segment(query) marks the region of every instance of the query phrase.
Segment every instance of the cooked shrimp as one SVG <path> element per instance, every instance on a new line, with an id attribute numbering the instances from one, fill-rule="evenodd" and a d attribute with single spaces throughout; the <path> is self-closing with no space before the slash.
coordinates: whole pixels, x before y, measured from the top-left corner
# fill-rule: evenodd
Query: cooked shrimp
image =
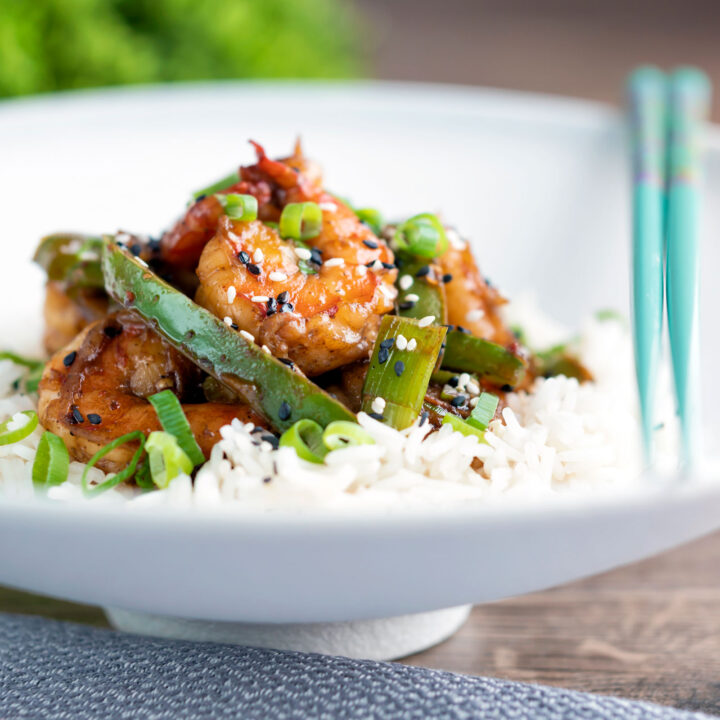
<path id="1" fill-rule="evenodd" d="M 392 310 L 397 292 L 393 285 L 397 272 L 390 249 L 343 203 L 324 191 L 315 172 L 306 175 L 297 168 L 305 167 L 302 156 L 296 156 L 286 161 L 273 161 L 257 146 L 260 159 L 255 166 L 243 170 L 239 191 L 254 194 L 259 200 L 260 215 L 264 220 L 278 219 L 285 203 L 313 201 L 321 207 L 323 218 L 322 229 L 317 237 L 307 240 L 312 252 L 280 237 L 277 231 L 260 220 L 249 222 L 233 221 L 225 215 L 221 218 L 215 235 L 204 248 L 196 270 L 201 283 L 195 300 L 221 318 L 228 317 L 239 329 L 251 333 L 259 343 L 267 345 L 275 356 L 292 359 L 307 375 L 317 375 L 368 356 L 375 340 L 382 315 Z"/>
<path id="2" fill-rule="evenodd" d="M 44 344 L 48 353 L 54 353 L 69 343 L 89 324 L 105 316 L 108 312 L 109 302 L 107 295 L 103 292 L 88 288 L 75 288 L 71 296 L 61 283 L 54 281 L 48 281 L 46 288 L 46 296 L 43 310 L 45 323 Z"/>
<path id="3" fill-rule="evenodd" d="M 193 364 L 170 346 L 135 314 L 128 311 L 120 311 L 90 325 L 50 360 L 40 381 L 38 411 L 41 424 L 62 438 L 72 458 L 85 463 L 101 448 L 123 434 L 138 430 L 146 434 L 161 428 L 154 409 L 145 398 L 169 387 L 181 399 L 198 400 L 200 372 Z M 219 429 L 235 418 L 262 425 L 261 419 L 248 406 L 200 402 L 195 404 L 184 404 L 183 408 L 200 447 L 206 456 L 219 438 Z M 127 465 L 136 448 L 127 443 L 106 455 L 97 465 L 106 472 L 118 471 Z"/>

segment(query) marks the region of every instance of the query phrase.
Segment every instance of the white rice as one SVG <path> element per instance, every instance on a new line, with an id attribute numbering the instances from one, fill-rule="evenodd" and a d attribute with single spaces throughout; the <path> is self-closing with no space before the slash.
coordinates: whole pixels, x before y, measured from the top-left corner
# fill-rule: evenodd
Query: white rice
<path id="1" fill-rule="evenodd" d="M 544 496 L 596 491 L 600 488 L 628 488 L 638 482 L 641 466 L 639 430 L 629 334 L 623 322 L 590 320 L 577 341 L 578 352 L 596 380 L 583 384 L 564 376 L 537 380 L 529 393 L 510 393 L 502 420 L 493 420 L 484 444 L 444 426 L 433 434 L 428 422 L 399 432 L 361 413 L 357 418 L 376 444 L 330 451 L 322 465 L 305 462 L 290 448 L 274 449 L 251 432 L 254 427 L 235 420 L 220 431 L 222 437 L 192 483 L 188 476 L 177 477 L 166 490 L 142 493 L 129 487 L 119 487 L 86 501 L 79 487 L 83 464 L 72 462 L 68 481 L 49 490 L 49 498 L 68 501 L 124 503 L 129 508 L 168 506 L 234 509 L 257 512 L 321 509 L 381 509 L 393 511 L 505 500 L 512 502 Z M 39 427 L 28 438 L 14 445 L 0 446 L 0 497 L 33 498 L 31 466 L 42 431 Z M 34 407 L 34 398 L 15 392 L 11 384 L 23 371 L 7 360 L 0 362 L 0 420 Z M 532 342 L 544 347 L 567 333 L 537 315 L 537 311 L 516 305 L 509 312 L 512 321 L 521 323 Z M 672 406 L 660 409 L 666 424 L 658 433 L 658 445 L 672 449 L 674 430 Z M 105 475 L 93 468 L 90 479 L 100 483 Z"/>

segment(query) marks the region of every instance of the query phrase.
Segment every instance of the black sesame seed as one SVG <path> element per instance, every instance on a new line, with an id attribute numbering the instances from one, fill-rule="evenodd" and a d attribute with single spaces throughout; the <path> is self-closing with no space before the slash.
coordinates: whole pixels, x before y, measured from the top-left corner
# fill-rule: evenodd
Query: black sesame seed
<path id="1" fill-rule="evenodd" d="M 389 349 L 393 346 L 395 342 L 395 338 L 388 338 L 380 342 L 380 347 L 383 348 Z"/>
<path id="2" fill-rule="evenodd" d="M 92 424 L 95 425 L 101 424 L 102 420 L 101 416 L 95 413 L 89 413 L 87 416 L 88 421 Z"/>
<path id="3" fill-rule="evenodd" d="M 501 389 L 503 392 L 512 392 L 514 389 L 514 387 L 508 384 L 506 384 L 502 386 Z"/>
<path id="4" fill-rule="evenodd" d="M 381 263 L 383 267 L 384 268 L 388 270 L 395 269 L 396 267 L 396 265 L 392 263 L 383 262 Z"/>
<path id="5" fill-rule="evenodd" d="M 322 253 L 316 248 L 311 248 L 311 257 L 310 261 L 315 264 L 319 265 L 323 265 Z"/>
<path id="6" fill-rule="evenodd" d="M 250 263 L 248 263 L 247 266 L 248 271 L 254 275 L 258 276 L 261 272 L 261 271 L 258 265 Z"/>
<path id="7" fill-rule="evenodd" d="M 398 304 L 398 308 L 401 310 L 409 310 L 413 308 L 415 304 L 415 302 L 411 301 L 403 301 Z"/>
<path id="8" fill-rule="evenodd" d="M 389 356 L 389 352 L 387 348 L 381 347 L 380 348 L 378 352 L 378 360 L 380 364 L 383 364 L 388 360 Z"/>
<path id="9" fill-rule="evenodd" d="M 231 329 L 238 331 L 236 330 L 239 330 L 239 326 L 235 323 L 234 322 L 230 324 Z"/>
<path id="10" fill-rule="evenodd" d="M 285 364 L 289 367 L 292 368 L 294 367 L 294 363 L 291 359 L 287 358 L 278 358 L 281 362 Z"/>
<path id="11" fill-rule="evenodd" d="M 448 385 L 453 388 L 457 387 L 459 383 L 459 376 L 452 376 L 448 381 Z"/>
<path id="12" fill-rule="evenodd" d="M 74 404 L 71 408 L 72 416 L 75 423 L 79 424 L 84 422 L 84 418 L 82 414 Z"/>
<path id="13" fill-rule="evenodd" d="M 464 404 L 465 404 L 467 398 L 463 395 L 458 395 L 451 400 L 450 403 L 453 407 L 459 407 Z"/>
<path id="14" fill-rule="evenodd" d="M 75 360 L 77 355 L 77 351 L 72 351 L 63 358 L 63 363 L 65 367 L 68 367 L 72 365 Z"/>
<path id="15" fill-rule="evenodd" d="M 365 264 L 365 267 L 370 268 L 374 265 L 375 261 L 376 260 L 374 260 Z"/>
<path id="16" fill-rule="evenodd" d="M 488 277 L 485 277 L 485 282 L 488 287 L 492 287 L 493 285 L 491 281 Z"/>
<path id="17" fill-rule="evenodd" d="M 442 279 L 443 283 L 448 283 L 452 281 L 453 277 L 452 273 L 447 273 L 442 276 Z"/>
<path id="18" fill-rule="evenodd" d="M 141 254 L 142 248 L 141 244 L 136 242 L 129 246 L 129 249 L 132 254 L 137 257 Z"/>
<path id="19" fill-rule="evenodd" d="M 467 329 L 459 325 L 457 327 L 456 325 L 456 330 L 462 333 L 466 334 L 470 334 L 470 331 Z"/>
<path id="20" fill-rule="evenodd" d="M 278 449 L 279 445 L 279 439 L 274 435 L 270 434 L 262 435 L 262 440 L 269 443 L 274 449 Z"/>
<path id="21" fill-rule="evenodd" d="M 428 265 L 424 265 L 415 273 L 415 277 L 424 277 L 428 275 L 430 271 L 430 266 Z"/>
<path id="22" fill-rule="evenodd" d="M 394 368 L 395 374 L 399 377 L 400 377 L 404 371 L 405 367 L 405 365 L 403 361 L 399 360 L 394 364 Z"/>
<path id="23" fill-rule="evenodd" d="M 279 309 L 281 313 L 289 312 L 293 312 L 294 308 L 293 304 L 289 302 L 284 302 L 286 303 L 282 303 Z"/>
<path id="24" fill-rule="evenodd" d="M 196 197 L 195 202 L 199 202 L 207 197 L 207 195 L 205 194 L 201 194 Z"/>
<path id="25" fill-rule="evenodd" d="M 157 252 L 160 248 L 161 240 L 157 238 L 150 238 L 148 242 L 148 249 L 152 252 Z"/>
<path id="26" fill-rule="evenodd" d="M 292 411 L 290 405 L 285 401 L 283 401 L 280 406 L 278 412 L 278 416 L 280 420 L 285 421 L 289 419 L 291 415 Z"/>
<path id="27" fill-rule="evenodd" d="M 266 484 L 271 482 L 273 477 L 267 476 L 263 478 L 263 483 L 265 483 Z"/>
<path id="28" fill-rule="evenodd" d="M 286 291 L 284 291 L 279 294 L 277 298 L 277 302 L 281 304 L 287 302 L 289 298 L 289 293 Z"/>
<path id="29" fill-rule="evenodd" d="M 363 244 L 367 247 L 371 249 L 376 249 L 379 247 L 377 242 L 370 240 L 363 240 Z"/>
<path id="30" fill-rule="evenodd" d="M 278 304 L 276 299 L 271 297 L 268 300 L 266 304 L 267 310 L 267 315 L 270 316 L 277 312 Z"/>
<path id="31" fill-rule="evenodd" d="M 419 424 L 420 426 L 424 425 L 427 420 L 428 420 L 429 415 L 428 411 L 424 410 L 423 410 L 421 414 Z"/>
<path id="32" fill-rule="evenodd" d="M 249 263 L 250 259 L 250 258 L 249 254 L 245 251 L 240 251 L 237 256 L 239 261 L 243 264 L 245 264 Z"/>
<path id="33" fill-rule="evenodd" d="M 260 426 L 256 426 L 251 430 L 251 434 L 264 433 L 266 432 L 264 428 Z"/>
<path id="34" fill-rule="evenodd" d="M 379 421 L 383 421 L 384 418 L 382 414 L 374 412 L 370 412 L 369 415 L 372 418 Z"/>

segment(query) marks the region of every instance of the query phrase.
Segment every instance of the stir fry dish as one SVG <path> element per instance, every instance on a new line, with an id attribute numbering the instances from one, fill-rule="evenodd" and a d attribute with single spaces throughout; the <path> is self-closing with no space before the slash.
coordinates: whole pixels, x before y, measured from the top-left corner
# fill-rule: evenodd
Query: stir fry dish
<path id="1" fill-rule="evenodd" d="M 358 208 L 324 188 L 320 169 L 304 155 L 298 142 L 291 156 L 273 160 L 253 141 L 256 161 L 194 195 L 183 216 L 158 239 L 124 232 L 96 237 L 59 233 L 42 239 L 34 258 L 47 274 L 44 342 L 51 357 L 47 363 L 17 360 L 28 364 L 27 389 L 37 391 L 37 416 L 21 428 L 4 434 L 30 432 L 39 423 L 45 429 L 32 469 L 36 488 L 64 483 L 70 459 L 109 473 L 101 484 L 83 477 L 84 492 L 93 495 L 123 482 L 147 490 L 166 487 L 179 474 L 191 475 L 205 461 L 227 425 L 237 418 L 273 448 L 290 447 L 306 462 L 321 463 L 329 451 L 371 441 L 357 420 L 359 412 L 400 431 L 415 424 L 445 425 L 482 443 L 488 424 L 500 414 L 506 393 L 529 387 L 536 377 L 564 374 L 584 381 L 592 378 L 565 346 L 533 354 L 502 318 L 503 296 L 479 269 L 468 242 L 436 215 L 426 211 L 399 222 L 386 223 L 377 209 Z"/>

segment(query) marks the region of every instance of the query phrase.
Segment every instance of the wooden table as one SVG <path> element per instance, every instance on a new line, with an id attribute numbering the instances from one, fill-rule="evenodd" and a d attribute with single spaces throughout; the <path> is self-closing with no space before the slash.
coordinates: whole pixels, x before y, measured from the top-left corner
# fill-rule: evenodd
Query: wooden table
<path id="1" fill-rule="evenodd" d="M 485 675 L 641 699 L 686 708 L 720 714 L 720 590 L 717 580 L 720 563 L 720 533 L 661 556 L 555 589 L 475 608 L 467 624 L 452 639 L 437 647 L 406 659 L 407 663 L 477 675 Z M 100 609 L 67 603 L 0 588 L 0 611 L 37 614 L 100 626 L 108 625 Z"/>

